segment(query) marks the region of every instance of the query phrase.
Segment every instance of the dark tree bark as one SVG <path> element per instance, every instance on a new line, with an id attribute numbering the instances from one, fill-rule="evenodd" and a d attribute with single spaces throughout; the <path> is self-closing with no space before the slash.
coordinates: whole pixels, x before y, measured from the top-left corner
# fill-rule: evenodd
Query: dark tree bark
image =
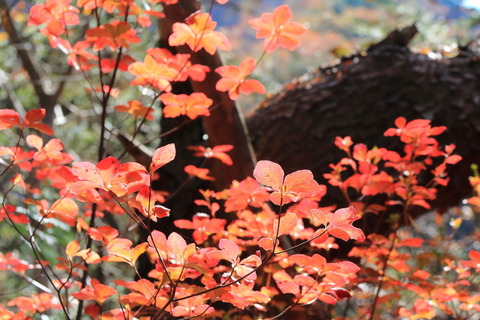
<path id="1" fill-rule="evenodd" d="M 306 78 L 287 85 L 280 92 L 263 102 L 247 119 L 252 141 L 258 159 L 268 159 L 280 163 L 287 172 L 300 169 L 311 169 L 319 181 L 324 181 L 321 175 L 329 170 L 328 163 L 336 163 L 344 154 L 333 146 L 335 137 L 351 135 L 355 143 L 363 142 L 370 146 L 393 147 L 392 143 L 395 139 L 383 137 L 383 132 L 394 125 L 394 119 L 402 115 L 409 120 L 417 118 L 431 119 L 434 126 L 445 125 L 449 129 L 440 137 L 441 143 L 456 143 L 457 151 L 464 159 L 450 170 L 452 180 L 449 186 L 440 190 L 438 206 L 455 205 L 471 192 L 467 178 L 471 174 L 470 163 L 480 163 L 480 55 L 467 51 L 462 52 L 455 58 L 433 60 L 424 55 L 413 53 L 406 47 L 394 42 L 384 44 L 372 47 L 366 55 L 356 55 L 331 67 L 318 69 Z M 341 205 L 341 199 L 331 199 Z"/>

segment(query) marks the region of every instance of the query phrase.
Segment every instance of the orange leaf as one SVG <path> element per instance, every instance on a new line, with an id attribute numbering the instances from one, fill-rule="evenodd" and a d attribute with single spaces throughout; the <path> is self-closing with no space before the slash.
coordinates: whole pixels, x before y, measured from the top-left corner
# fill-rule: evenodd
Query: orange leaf
<path id="1" fill-rule="evenodd" d="M 184 171 L 188 174 L 196 177 L 203 180 L 213 181 L 216 179 L 212 178 L 214 177 L 208 176 L 209 172 L 209 169 L 205 168 L 199 168 L 192 165 L 187 165 L 184 169 Z"/>
<path id="2" fill-rule="evenodd" d="M 120 112 L 125 112 L 131 114 L 134 118 L 138 119 L 139 118 L 144 118 L 148 120 L 154 120 L 154 118 L 152 114 L 153 112 L 153 108 L 148 108 L 150 107 L 143 106 L 141 102 L 137 100 L 132 100 L 128 102 L 128 106 L 124 105 L 121 105 L 115 106 L 115 110 L 119 111 Z"/>
<path id="3" fill-rule="evenodd" d="M 164 105 L 163 112 L 164 116 L 168 118 L 172 118 L 184 115 L 193 120 L 194 119 L 200 116 L 209 116 L 210 114 L 209 108 L 212 104 L 213 100 L 209 99 L 204 93 L 193 93 L 189 95 L 182 94 L 178 95 L 175 95 L 171 93 L 166 93 L 161 96 L 161 100 Z"/>
<path id="4" fill-rule="evenodd" d="M 121 47 L 129 48 L 129 44 L 136 43 L 141 41 L 135 34 L 135 30 L 131 28 L 130 23 L 123 21 L 116 20 L 111 23 L 108 23 L 95 28 L 90 29 L 86 31 L 86 42 L 93 42 L 93 50 L 98 51 L 102 50 L 106 47 L 108 47 L 112 50 L 115 50 Z"/>
<path id="5" fill-rule="evenodd" d="M 26 139 L 26 142 L 31 146 L 39 150 L 43 147 L 43 139 L 40 137 L 36 135 L 28 135 Z"/>
<path id="6" fill-rule="evenodd" d="M 280 165 L 276 163 L 267 160 L 263 160 L 258 162 L 254 170 L 253 174 L 256 180 L 260 183 L 266 186 L 273 188 L 274 190 L 278 190 L 282 187 L 283 183 L 284 176 L 284 172 Z"/>
<path id="7" fill-rule="evenodd" d="M 277 205 L 286 204 L 298 201 L 301 197 L 312 196 L 322 191 L 322 189 L 318 183 L 313 179 L 313 174 L 308 170 L 300 170 L 287 175 L 283 181 L 284 174 L 283 169 L 276 163 L 269 161 L 263 160 L 258 162 L 254 171 L 254 176 L 257 180 L 259 182 L 273 189 L 274 191 L 270 196 L 270 200 Z"/>
<path id="8" fill-rule="evenodd" d="M 74 255 L 78 252 L 80 248 L 80 244 L 79 241 L 76 240 L 74 241 L 69 242 L 66 248 L 66 254 L 68 259 L 71 260 Z"/>
<path id="9" fill-rule="evenodd" d="M 397 247 L 405 246 L 410 247 L 420 247 L 423 243 L 424 240 L 419 238 L 410 238 L 401 241 L 396 244 Z"/>
<path id="10" fill-rule="evenodd" d="M 299 45 L 298 36 L 302 35 L 307 29 L 300 24 L 295 22 L 291 22 L 292 16 L 292 11 L 288 5 L 282 5 L 274 9 L 273 13 L 263 13 L 260 18 L 251 19 L 249 22 L 252 27 L 257 31 L 256 38 L 265 38 L 264 43 L 264 48 L 267 53 L 271 53 L 280 46 L 290 50 L 294 50 Z"/>
<path id="11" fill-rule="evenodd" d="M 284 216 L 280 218 L 280 225 L 278 229 L 278 233 L 279 237 L 280 235 L 289 234 L 297 225 L 298 221 L 297 216 L 295 213 L 291 212 L 287 212 Z M 274 235 L 278 234 L 277 233 L 278 219 L 274 219 Z"/>
<path id="12" fill-rule="evenodd" d="M 147 243 L 141 243 L 132 249 L 132 242 L 128 239 L 120 238 L 116 238 L 111 240 L 107 246 L 107 250 L 110 255 L 101 259 L 105 261 L 116 262 L 125 262 L 134 267 L 139 256 L 145 252 L 148 245 Z"/>
<path id="13" fill-rule="evenodd" d="M 235 100 L 238 98 L 240 93 L 249 94 L 256 92 L 260 94 L 264 94 L 266 90 L 262 83 L 257 80 L 251 79 L 247 79 L 255 68 L 255 60 L 250 58 L 242 62 L 238 67 L 230 65 L 218 67 L 215 71 L 223 77 L 216 83 L 216 90 L 223 92 L 228 92 L 230 99 Z"/>
<path id="14" fill-rule="evenodd" d="M 104 225 L 106 226 L 101 226 L 97 228 L 88 228 L 87 232 L 90 237 L 94 240 L 98 241 L 102 241 L 103 243 L 107 244 L 112 240 L 116 238 L 119 234 L 119 232 L 117 229 Z"/>
<path id="15" fill-rule="evenodd" d="M 170 82 L 174 80 L 179 74 L 177 70 L 172 68 L 165 64 L 157 61 L 155 58 L 148 54 L 144 57 L 144 62 L 135 62 L 131 64 L 128 68 L 129 72 L 137 78 L 130 82 L 131 85 L 143 85 L 141 86 L 149 85 L 161 91 L 171 91 L 171 86 Z"/>
<path id="16" fill-rule="evenodd" d="M 52 216 L 66 223 L 71 226 L 75 226 L 77 214 L 78 214 L 78 207 L 75 201 L 71 199 L 67 198 L 63 198 L 56 201 L 48 211 L 47 214 L 47 218 Z"/>
<path id="17" fill-rule="evenodd" d="M 202 146 L 189 146 L 188 149 L 191 150 L 195 151 L 194 156 L 199 157 L 212 158 L 216 158 L 228 165 L 232 165 L 234 163 L 233 162 L 231 158 L 228 154 L 224 153 L 230 151 L 234 148 L 233 147 L 232 145 L 217 145 L 216 147 L 210 148 L 211 147 L 206 148 Z"/>
<path id="18" fill-rule="evenodd" d="M 217 23 L 213 21 L 209 13 L 196 12 L 186 18 L 185 23 L 174 23 L 172 27 L 172 33 L 169 38 L 169 45 L 171 46 L 188 45 L 192 51 L 198 51 L 202 49 L 213 55 L 216 52 L 217 48 L 228 51 L 231 51 L 231 46 L 227 38 L 221 33 L 217 31 L 214 31 Z"/>
<path id="19" fill-rule="evenodd" d="M 273 249 L 273 243 L 274 243 L 272 239 L 270 238 L 262 238 L 258 240 L 258 245 L 262 248 L 267 251 Z"/>
<path id="20" fill-rule="evenodd" d="M 100 284 L 97 279 L 92 279 L 91 287 L 86 287 L 77 292 L 72 293 L 72 296 L 80 300 L 95 300 L 98 304 L 103 304 L 108 298 L 117 293 L 116 290 L 106 285 Z"/>

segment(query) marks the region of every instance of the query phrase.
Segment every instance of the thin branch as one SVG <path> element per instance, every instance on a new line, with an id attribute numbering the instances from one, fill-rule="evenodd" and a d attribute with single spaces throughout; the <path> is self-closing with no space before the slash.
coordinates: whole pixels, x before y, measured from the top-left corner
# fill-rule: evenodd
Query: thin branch
<path id="1" fill-rule="evenodd" d="M 394 233 L 394 237 L 393 238 L 388 252 L 385 258 L 384 264 L 381 271 L 381 275 L 380 279 L 374 299 L 372 303 L 371 311 L 370 313 L 369 320 L 373 320 L 376 308 L 377 302 L 379 298 L 380 292 L 383 285 L 384 280 L 386 271 L 390 257 L 390 256 L 394 249 L 397 238 L 398 225 Z"/>

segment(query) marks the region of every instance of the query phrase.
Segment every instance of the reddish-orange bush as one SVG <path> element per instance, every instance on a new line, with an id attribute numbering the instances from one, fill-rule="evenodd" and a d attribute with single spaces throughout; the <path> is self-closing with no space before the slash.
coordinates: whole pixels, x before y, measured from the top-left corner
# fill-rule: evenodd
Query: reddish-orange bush
<path id="1" fill-rule="evenodd" d="M 258 161 L 251 177 L 233 183 L 225 190 L 199 190 L 203 198 L 195 201 L 208 212 L 196 213 L 191 220 L 179 219 L 174 222 L 179 229 L 192 230 L 192 239 L 175 232 L 166 234 L 151 227 L 172 213 L 163 204 L 168 193 L 152 189 L 152 180 L 167 179 L 156 171 L 176 159 L 176 148 L 185 147 L 194 151 L 196 156 L 214 159 L 228 165 L 236 165 L 228 153 L 236 146 L 179 146 L 171 143 L 156 150 L 149 165 L 120 161 L 121 155 L 105 156 L 105 150 L 108 111 L 122 112 L 135 119 L 134 138 L 144 123 L 155 119 L 152 111 L 157 100 L 163 102 L 163 117 L 183 117 L 188 121 L 207 116 L 218 106 L 202 91 L 188 95 L 172 93 L 174 83 L 188 80 L 202 82 L 210 72 L 217 72 L 222 78 L 211 86 L 235 99 L 241 94 L 264 93 L 265 87 L 251 75 L 259 61 L 248 59 L 235 66 L 222 66 L 214 69 L 192 62 L 190 54 L 174 54 L 165 49 L 150 48 L 138 62 L 127 53 L 131 46 L 142 41 L 138 30 L 151 24 L 152 17 L 163 19 L 162 9 L 177 4 L 176 0 L 121 1 L 101 0 L 79 0 L 75 5 L 69 0 L 48 0 L 31 8 L 28 24 L 39 27 L 53 47 L 62 48 L 73 69 L 98 74 L 98 82 L 90 78 L 91 91 L 102 107 L 98 162 L 74 161 L 60 139 L 52 139 L 53 129 L 42 123 L 45 109 L 30 110 L 22 120 L 16 110 L 0 109 L 0 129 L 14 132 L 18 141 L 0 148 L 2 162 L 1 177 L 10 181 L 2 197 L 0 221 L 9 225 L 30 249 L 31 255 L 18 257 L 16 250 L 0 254 L 0 272 L 13 272 L 25 278 L 33 287 L 0 304 L 0 319 L 33 319 L 39 314 L 70 319 L 161 319 L 182 318 L 229 319 L 233 317 L 253 319 L 280 317 L 291 310 L 321 303 L 332 305 L 343 299 L 350 300 L 341 318 L 362 319 L 390 313 L 409 319 L 431 319 L 438 314 L 471 317 L 477 312 L 480 295 L 473 293 L 478 286 L 479 251 L 471 249 L 465 259 L 445 258 L 437 260 L 443 271 L 435 273 L 422 267 L 420 254 L 416 258 L 412 249 L 422 247 L 426 242 L 400 227 L 414 225 L 410 213 L 413 207 L 429 208 L 438 187 L 448 183 L 446 168 L 460 160 L 452 145 L 441 147 L 435 138 L 446 129 L 431 126 L 429 121 L 398 119 L 384 135 L 397 137 L 404 145 L 403 153 L 353 143 L 350 137 L 338 138 L 334 143 L 347 154 L 326 177 L 332 187 L 339 187 L 350 204 L 348 208 L 322 207 L 320 203 L 328 188 L 318 184 L 308 169 L 286 174 L 279 165 L 267 160 Z M 186 45 L 192 52 L 230 50 L 229 40 L 218 31 L 209 11 L 192 13 L 184 22 L 173 23 L 169 43 L 172 47 Z M 279 47 L 295 50 L 305 27 L 292 21 L 292 12 L 286 4 L 251 21 L 259 39 L 264 39 L 264 53 L 271 53 Z M 353 223 L 367 214 L 382 216 L 388 210 L 398 212 L 391 236 L 366 235 Z M 112 102 L 118 88 L 117 73 L 130 74 L 130 86 L 142 86 L 153 92 L 136 100 Z M 51 253 L 52 248 L 37 240 L 38 232 L 49 232 L 55 235 L 66 234 L 61 252 Z M 329 251 L 342 245 L 343 241 L 360 242 L 349 254 L 353 261 L 328 259 Z M 184 170 L 193 177 L 213 181 L 208 169 L 187 165 Z M 93 25 L 74 43 L 70 35 L 84 19 Z M 147 258 L 154 266 L 146 276 L 139 271 L 139 258 Z M 110 215 L 126 216 L 124 226 L 110 224 Z M 32 278 L 32 270 L 40 271 L 47 280 L 40 282 Z M 137 241 L 135 228 L 146 234 L 146 241 Z M 471 180 L 478 192 L 476 177 Z"/>

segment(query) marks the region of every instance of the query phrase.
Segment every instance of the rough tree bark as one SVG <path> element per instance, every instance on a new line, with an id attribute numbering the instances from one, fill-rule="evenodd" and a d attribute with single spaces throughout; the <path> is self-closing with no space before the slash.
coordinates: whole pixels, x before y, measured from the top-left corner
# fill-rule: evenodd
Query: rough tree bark
<path id="1" fill-rule="evenodd" d="M 335 148 L 333 143 L 336 136 L 352 136 L 354 142 L 389 147 L 394 139 L 382 137 L 385 129 L 392 127 L 395 118 L 403 116 L 410 120 L 417 118 L 431 119 L 434 125 L 445 125 L 449 130 L 441 136 L 442 143 L 455 143 L 464 160 L 450 170 L 452 180 L 449 187 L 440 190 L 438 206 L 454 205 L 471 192 L 467 177 L 471 174 L 470 163 L 480 163 L 480 55 L 467 50 L 453 58 L 433 60 L 424 55 L 414 53 L 402 44 L 395 41 L 372 47 L 366 55 L 357 55 L 328 68 L 320 68 L 303 78 L 285 86 L 280 92 L 263 102 L 247 119 L 252 141 L 258 159 L 269 159 L 280 163 L 287 172 L 305 168 L 312 169 L 317 179 L 324 182 L 322 174 L 330 170 L 327 164 L 337 162 L 344 154 Z M 340 204 L 339 199 L 332 199 Z"/>

